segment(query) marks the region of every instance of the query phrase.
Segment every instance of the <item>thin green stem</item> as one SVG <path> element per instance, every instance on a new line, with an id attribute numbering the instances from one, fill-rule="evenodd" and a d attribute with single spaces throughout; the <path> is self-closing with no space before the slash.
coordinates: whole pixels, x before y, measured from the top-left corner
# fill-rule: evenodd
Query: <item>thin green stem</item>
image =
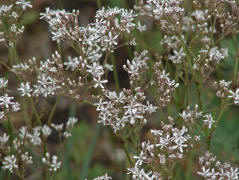
<path id="1" fill-rule="evenodd" d="M 99 138 L 101 132 L 102 126 L 101 124 L 97 124 L 96 130 L 93 138 L 89 148 L 88 152 L 84 161 L 83 164 L 81 175 L 81 179 L 85 179 L 87 176 L 90 166 L 90 165 L 92 158 L 96 145 L 97 142 Z"/>
<path id="2" fill-rule="evenodd" d="M 83 103 L 90 104 L 88 105 L 95 106 L 93 103 L 87 100 L 83 100 Z"/>
<path id="3" fill-rule="evenodd" d="M 99 9 L 102 7 L 101 0 L 96 0 L 97 6 Z"/>
<path id="4" fill-rule="evenodd" d="M 200 108 L 203 112 L 203 106 L 201 94 L 201 89 L 202 91 L 201 87 L 201 83 L 199 82 L 198 81 L 197 86 L 198 97 L 199 105 Z"/>
<path id="5" fill-rule="evenodd" d="M 35 117 L 36 118 L 39 125 L 42 125 L 42 123 L 39 115 L 36 108 L 32 98 L 28 98 L 30 102 L 30 103 L 32 106 Z"/>
<path id="6" fill-rule="evenodd" d="M 194 78 L 195 78 L 195 74 L 192 63 L 190 58 L 191 58 L 189 54 L 188 53 L 186 45 L 184 42 L 184 41 L 181 37 L 182 36 L 179 36 L 180 38 L 181 44 L 182 42 L 184 52 L 186 56 L 187 61 L 189 65 L 189 67 L 191 71 Z"/>
<path id="7" fill-rule="evenodd" d="M 61 97 L 61 95 L 59 95 L 58 94 L 57 99 L 55 103 L 52 108 L 52 109 L 48 118 L 47 124 L 50 125 L 53 117 L 55 113 L 57 107 L 60 101 Z"/>
<path id="8" fill-rule="evenodd" d="M 64 8 L 62 0 L 58 0 L 58 4 L 61 10 L 62 9 Z"/>
<path id="9" fill-rule="evenodd" d="M 239 58 L 238 47 L 236 37 L 237 36 L 233 35 L 235 50 L 236 48 L 236 54 L 235 63 L 233 77 L 233 82 L 236 83 L 237 78 L 238 64 Z"/>
<path id="10" fill-rule="evenodd" d="M 126 143 L 124 143 L 123 146 L 124 150 L 126 154 L 127 158 L 132 166 L 133 164 L 134 166 L 133 160 L 131 158 L 127 149 Z"/>

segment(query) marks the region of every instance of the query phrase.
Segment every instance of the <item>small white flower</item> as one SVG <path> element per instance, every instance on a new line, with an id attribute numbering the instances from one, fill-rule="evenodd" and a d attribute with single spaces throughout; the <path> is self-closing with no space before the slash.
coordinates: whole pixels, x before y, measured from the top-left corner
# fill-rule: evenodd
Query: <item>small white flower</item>
<path id="1" fill-rule="evenodd" d="M 182 62 L 183 59 L 186 55 L 183 50 L 183 49 L 182 47 L 179 51 L 175 50 L 173 50 L 174 55 L 169 55 L 168 59 L 172 61 L 174 64 L 178 64 Z"/>
<path id="2" fill-rule="evenodd" d="M 63 124 L 59 124 L 59 125 L 52 123 L 51 122 L 51 127 L 53 127 L 57 132 L 61 132 L 63 128 Z"/>
<path id="3" fill-rule="evenodd" d="M 1 137 L 0 135 L 0 145 L 2 145 L 6 143 L 8 141 L 9 137 L 5 132 Z"/>
<path id="4" fill-rule="evenodd" d="M 27 127 L 26 126 L 22 126 L 19 130 L 19 135 L 21 139 L 23 139 L 27 136 L 28 130 L 27 132 Z"/>
<path id="5" fill-rule="evenodd" d="M 103 65 L 106 66 L 104 67 L 110 71 L 113 71 L 113 65 L 105 63 L 107 64 Z"/>
<path id="6" fill-rule="evenodd" d="M 63 135 L 65 138 L 69 138 L 72 134 L 69 132 L 65 131 L 63 134 Z"/>
<path id="7" fill-rule="evenodd" d="M 197 173 L 205 178 L 210 177 L 211 176 L 210 169 L 206 169 L 204 165 L 201 170 L 203 171 L 201 172 L 197 172 Z"/>
<path id="8" fill-rule="evenodd" d="M 138 21 L 137 28 L 140 32 L 146 31 L 146 25 L 143 25 L 139 22 Z"/>
<path id="9" fill-rule="evenodd" d="M 20 91 L 21 96 L 26 96 L 31 97 L 32 96 L 31 93 L 33 91 L 30 86 L 29 82 L 23 83 L 21 81 L 20 87 L 18 89 L 19 93 Z"/>
<path id="10" fill-rule="evenodd" d="M 74 126 L 78 121 L 78 119 L 74 117 L 69 117 L 69 118 L 66 125 L 66 129 L 68 130 L 72 130 Z"/>
<path id="11" fill-rule="evenodd" d="M 227 97 L 232 98 L 233 98 L 234 103 L 235 105 L 239 105 L 239 87 L 237 90 L 236 88 L 236 92 L 230 91 L 232 90 L 228 91 L 232 94 L 231 95 Z"/>
<path id="12" fill-rule="evenodd" d="M 45 157 L 42 158 L 42 163 L 47 165 L 49 169 L 49 171 L 57 171 L 61 166 L 61 162 L 58 161 L 58 157 L 55 155 L 51 156 L 53 157 L 51 158 L 48 152 L 47 154 L 46 152 Z"/>
<path id="13" fill-rule="evenodd" d="M 210 130 L 214 122 L 217 122 L 215 121 L 214 121 L 212 115 L 211 114 L 207 114 L 202 117 L 206 118 L 203 120 L 204 124 L 204 125 L 208 126 L 208 127 Z"/>
<path id="14" fill-rule="evenodd" d="M 42 139 L 41 141 L 40 134 L 41 136 L 40 132 L 40 128 L 36 127 L 33 129 L 33 134 L 29 134 L 29 132 L 27 135 L 30 140 L 31 143 L 36 146 L 41 145 Z"/>
<path id="15" fill-rule="evenodd" d="M 107 175 L 107 172 L 105 175 L 97 177 L 98 178 L 94 178 L 94 180 L 111 180 L 112 178 Z"/>
<path id="16" fill-rule="evenodd" d="M 4 78 L 0 78 L 0 89 L 3 88 L 7 87 L 8 82 L 9 81 Z"/>
<path id="17" fill-rule="evenodd" d="M 6 116 L 5 115 L 3 111 L 0 111 L 0 119 L 2 119 Z"/>
<path id="18" fill-rule="evenodd" d="M 16 5 L 20 5 L 21 6 L 24 11 L 27 7 L 32 8 L 32 6 L 30 2 L 25 0 L 18 0 L 17 2 L 16 0 Z"/>
<path id="19" fill-rule="evenodd" d="M 28 152 L 25 152 L 25 153 L 21 155 L 22 161 L 26 163 L 27 164 L 32 164 L 33 163 L 32 156 L 30 156 Z"/>
<path id="20" fill-rule="evenodd" d="M 57 168 L 58 170 L 61 166 L 61 162 L 58 162 L 58 157 L 54 155 L 52 157 L 52 163 L 50 165 L 51 168 L 48 170 L 53 171 L 57 171 Z"/>
<path id="21" fill-rule="evenodd" d="M 44 137 L 48 137 L 52 132 L 52 129 L 46 125 L 45 124 L 42 128 L 42 133 Z"/>
<path id="22" fill-rule="evenodd" d="M 68 58 L 68 62 L 64 62 L 64 64 L 66 67 L 67 65 L 66 70 L 70 69 L 72 71 L 76 70 L 82 60 L 82 57 L 75 57 L 73 58 L 69 56 Z"/>
<path id="23" fill-rule="evenodd" d="M 3 163 L 2 161 L 3 167 L 1 168 L 9 170 L 12 174 L 13 170 L 14 169 L 18 168 L 16 157 L 13 155 L 9 156 L 4 157 Z"/>
<path id="24" fill-rule="evenodd" d="M 12 106 L 14 103 L 10 101 L 15 98 L 11 97 L 9 97 L 8 94 L 4 94 L 3 96 L 0 96 L 0 106 L 3 106 L 7 109 L 9 109 L 11 104 Z"/>

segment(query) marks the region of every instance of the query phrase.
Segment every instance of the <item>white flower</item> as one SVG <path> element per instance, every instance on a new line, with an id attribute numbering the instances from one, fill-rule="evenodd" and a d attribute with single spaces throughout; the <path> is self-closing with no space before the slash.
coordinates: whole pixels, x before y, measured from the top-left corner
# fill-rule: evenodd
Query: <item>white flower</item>
<path id="1" fill-rule="evenodd" d="M 58 157 L 55 155 L 51 156 L 53 157 L 51 159 L 49 153 L 47 153 L 46 152 L 45 157 L 42 158 L 42 163 L 47 165 L 49 169 L 49 171 L 57 171 L 61 166 L 61 162 L 58 162 Z"/>
<path id="2" fill-rule="evenodd" d="M 63 128 L 63 124 L 61 124 L 57 125 L 53 123 L 51 123 L 51 127 L 53 127 L 57 132 L 61 132 Z"/>
<path id="3" fill-rule="evenodd" d="M 196 20 L 201 21 L 203 21 L 211 17 L 210 16 L 209 14 L 208 16 L 208 10 L 194 10 L 196 11 L 192 12 L 192 16 L 194 16 Z"/>
<path id="4" fill-rule="evenodd" d="M 44 137 L 48 137 L 52 132 L 52 129 L 46 125 L 44 125 L 41 130 L 42 130 L 42 133 Z"/>
<path id="5" fill-rule="evenodd" d="M 139 22 L 138 21 L 137 28 L 140 32 L 146 31 L 146 25 L 143 25 Z"/>
<path id="6" fill-rule="evenodd" d="M 8 141 L 9 137 L 5 132 L 1 137 L 0 135 L 0 145 L 2 145 L 6 143 Z"/>
<path id="7" fill-rule="evenodd" d="M 22 126 L 19 130 L 19 135 L 21 139 L 23 139 L 27 136 L 28 130 L 27 132 L 27 127 L 26 126 Z"/>
<path id="8" fill-rule="evenodd" d="M 229 172 L 228 170 L 226 173 L 227 178 L 231 179 L 232 180 L 238 180 L 238 174 L 239 176 L 238 168 L 235 168 L 231 167 Z"/>
<path id="9" fill-rule="evenodd" d="M 94 178 L 94 180 L 108 180 L 113 179 L 107 175 L 107 172 L 105 175 L 97 177 L 98 178 Z"/>
<path id="10" fill-rule="evenodd" d="M 112 47 L 117 45 L 119 43 L 117 41 L 118 35 L 113 35 L 111 31 L 110 31 L 107 37 L 106 35 L 104 38 L 104 42 L 106 42 L 108 47 L 111 49 Z"/>
<path id="11" fill-rule="evenodd" d="M 203 171 L 201 172 L 197 172 L 197 173 L 205 178 L 210 177 L 211 176 L 210 169 L 206 169 L 204 165 L 201 170 Z"/>
<path id="12" fill-rule="evenodd" d="M 73 129 L 74 125 L 78 122 L 78 119 L 74 117 L 69 117 L 69 118 L 66 125 L 66 129 L 69 130 Z"/>
<path id="13" fill-rule="evenodd" d="M 9 108 L 11 107 L 9 106 L 14 104 L 14 103 L 10 101 L 15 98 L 11 97 L 9 97 L 8 94 L 4 94 L 3 96 L 0 96 L 0 106 L 3 106 L 8 109 Z"/>
<path id="14" fill-rule="evenodd" d="M 0 78 L 0 89 L 3 88 L 7 87 L 8 82 L 9 81 L 4 78 Z"/>
<path id="15" fill-rule="evenodd" d="M 26 96 L 31 97 L 31 94 L 32 90 L 30 86 L 29 82 L 24 83 L 22 82 L 21 81 L 20 87 L 18 89 L 19 93 L 20 91 L 21 96 Z"/>
<path id="16" fill-rule="evenodd" d="M 65 131 L 63 134 L 64 137 L 67 138 L 68 138 L 72 135 L 71 132 L 69 132 Z"/>
<path id="17" fill-rule="evenodd" d="M 113 71 L 113 65 L 105 63 L 107 64 L 103 65 L 106 66 L 104 67 L 110 71 Z"/>
<path id="18" fill-rule="evenodd" d="M 104 84 L 108 82 L 108 80 L 101 80 L 101 77 L 94 77 L 93 79 L 95 83 L 94 87 L 96 88 L 99 87 L 102 89 L 104 89 L 103 83 Z"/>
<path id="19" fill-rule="evenodd" d="M 21 6 L 24 11 L 27 7 L 32 8 L 32 6 L 30 2 L 25 0 L 18 0 L 17 2 L 16 0 L 16 5 L 20 5 Z"/>
<path id="20" fill-rule="evenodd" d="M 203 120 L 204 124 L 204 125 L 208 126 L 208 127 L 210 130 L 214 122 L 217 122 L 215 121 L 214 121 L 212 115 L 211 114 L 207 114 L 202 117 L 206 118 Z"/>
<path id="21" fill-rule="evenodd" d="M 0 119 L 2 119 L 6 116 L 5 115 L 3 111 L 0 111 Z"/>
<path id="22" fill-rule="evenodd" d="M 16 164 L 17 162 L 16 157 L 13 155 L 10 156 L 8 156 L 4 157 L 4 159 L 2 163 L 3 164 L 2 168 L 4 169 L 8 169 L 11 173 L 14 171 L 12 170 L 18 168 L 18 165 Z"/>
<path id="23" fill-rule="evenodd" d="M 232 90 L 228 91 L 232 94 L 231 95 L 227 97 L 232 98 L 233 98 L 234 103 L 235 105 L 239 105 L 239 87 L 237 90 L 236 88 L 236 92 L 230 91 Z"/>
<path id="24" fill-rule="evenodd" d="M 22 161 L 26 163 L 27 164 L 32 164 L 33 163 L 32 156 L 30 156 L 28 152 L 25 152 L 25 153 L 21 155 Z"/>
<path id="25" fill-rule="evenodd" d="M 52 157 L 52 163 L 50 165 L 51 168 L 48 170 L 53 171 L 57 171 L 57 168 L 58 170 L 61 166 L 61 162 L 58 162 L 58 157 L 54 155 Z"/>
<path id="26" fill-rule="evenodd" d="M 183 58 L 186 56 L 183 50 L 183 49 L 182 47 L 179 51 L 175 50 L 173 50 L 174 55 L 169 55 L 168 59 L 172 61 L 174 64 L 178 64 L 182 62 Z"/>
<path id="27" fill-rule="evenodd" d="M 31 143 L 36 146 L 39 145 L 41 145 L 42 139 L 41 141 L 40 134 L 40 129 L 41 128 L 37 127 L 33 129 L 33 134 L 29 134 L 29 132 L 27 135 L 30 140 Z"/>
<path id="28" fill-rule="evenodd" d="M 67 65 L 66 70 L 70 69 L 72 71 L 76 70 L 82 60 L 82 59 L 81 55 L 80 57 L 75 57 L 73 58 L 69 56 L 68 58 L 68 62 L 64 62 L 64 64 L 66 67 Z"/>
<path id="29" fill-rule="evenodd" d="M 147 160 L 147 156 L 145 155 L 143 151 L 141 151 L 139 155 L 140 156 L 134 156 L 134 159 L 137 159 L 136 166 L 141 166 L 144 161 Z"/>

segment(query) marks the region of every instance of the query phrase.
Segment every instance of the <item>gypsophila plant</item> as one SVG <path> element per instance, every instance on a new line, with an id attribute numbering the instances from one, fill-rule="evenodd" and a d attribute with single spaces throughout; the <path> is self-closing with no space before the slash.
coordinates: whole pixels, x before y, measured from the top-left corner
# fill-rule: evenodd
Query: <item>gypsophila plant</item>
<path id="1" fill-rule="evenodd" d="M 141 0 L 133 2 L 135 6 L 126 9 L 118 7 L 101 7 L 101 1 L 97 1 L 99 6 L 92 21 L 83 26 L 81 20 L 81 11 L 76 9 L 69 10 L 46 7 L 44 12 L 40 12 L 39 19 L 48 25 L 51 39 L 58 49 L 51 52 L 51 56 L 44 59 L 33 57 L 29 59 L 19 57 L 18 46 L 19 40 L 24 31 L 23 21 L 24 15 L 30 8 L 34 8 L 30 0 L 13 0 L 0 3 L 0 43 L 8 48 L 8 58 L 0 58 L 0 118 L 1 122 L 0 141 L 0 164 L 2 172 L 8 172 L 10 177 L 25 180 L 35 171 L 30 167 L 37 167 L 42 179 L 48 179 L 55 178 L 67 164 L 63 159 L 67 156 L 63 149 L 68 148 L 68 139 L 74 135 L 74 129 L 81 121 L 80 117 L 70 116 L 67 120 L 62 118 L 59 122 L 53 122 L 53 118 L 56 113 L 56 109 L 62 97 L 68 97 L 71 102 L 93 106 L 97 113 L 97 123 L 104 125 L 103 132 L 108 128 L 114 137 L 106 140 L 118 139 L 120 147 L 124 152 L 124 169 L 121 173 L 124 179 L 149 180 L 188 179 L 201 178 L 209 180 L 239 180 L 239 172 L 237 166 L 238 158 L 221 149 L 222 157 L 216 157 L 212 153 L 218 154 L 216 145 L 213 141 L 215 134 L 222 130 L 222 122 L 225 112 L 234 108 L 238 112 L 239 98 L 239 82 L 238 63 L 239 59 L 238 32 L 239 2 L 234 0 Z M 56 99 L 54 104 L 46 119 L 44 112 L 43 102 Z M 156 32 L 160 39 L 153 48 L 147 40 L 152 32 Z M 100 180 L 118 179 L 113 172 L 109 171 L 110 176 L 106 173 L 93 179 Z M 223 78 L 225 73 L 219 76 L 221 69 L 228 69 L 233 72 Z M 13 121 L 18 117 L 22 117 L 24 123 L 20 126 Z M 229 48 L 222 43 L 232 40 L 233 48 Z M 57 139 L 54 149 L 50 143 L 51 136 Z M 92 145 L 86 158 L 90 162 L 93 145 Z M 70 49 L 70 53 L 65 54 L 63 46 Z M 226 156 L 235 166 L 227 162 L 223 163 Z M 90 163 L 82 166 L 85 173 Z M 229 60 L 233 67 L 229 69 L 226 64 Z M 122 49 L 127 51 L 124 56 L 119 53 Z M 199 163 L 192 164 L 198 157 Z M 125 59 L 120 62 L 118 56 Z M 10 83 L 15 84 L 14 90 Z M 86 179 L 86 174 L 80 177 Z M 120 74 L 123 70 L 124 77 Z"/>

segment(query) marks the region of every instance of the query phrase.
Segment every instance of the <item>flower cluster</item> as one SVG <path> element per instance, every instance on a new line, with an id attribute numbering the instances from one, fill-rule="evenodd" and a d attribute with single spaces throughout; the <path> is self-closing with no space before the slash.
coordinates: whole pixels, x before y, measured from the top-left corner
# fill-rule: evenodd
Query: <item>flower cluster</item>
<path id="1" fill-rule="evenodd" d="M 160 130 L 156 130 L 152 129 L 151 133 L 154 137 L 152 142 L 148 141 L 142 143 L 140 152 L 138 156 L 134 156 L 135 159 L 137 159 L 134 168 L 129 169 L 130 174 L 133 176 L 139 177 L 141 176 L 136 176 L 138 173 L 142 175 L 144 171 L 140 169 L 143 165 L 147 165 L 150 167 L 155 167 L 160 168 L 161 175 L 157 174 L 153 175 L 154 177 L 148 178 L 151 179 L 160 179 L 161 176 L 165 178 L 171 178 L 166 176 L 171 173 L 169 173 L 173 168 L 177 162 L 183 158 L 184 152 L 187 152 L 193 145 L 194 140 L 199 138 L 194 138 L 189 134 L 188 129 L 184 125 L 180 128 L 175 127 L 172 117 L 169 117 L 169 124 L 164 124 L 162 121 L 162 127 Z M 157 178 L 154 176 L 158 175 Z M 167 168 L 170 167 L 170 169 Z"/>
<path id="2" fill-rule="evenodd" d="M 54 155 L 51 157 L 50 156 L 48 152 L 47 154 L 46 152 L 45 157 L 42 158 L 42 163 L 46 165 L 48 167 L 49 171 L 57 171 L 61 166 L 61 162 L 58 162 L 58 157 Z"/>
<path id="3" fill-rule="evenodd" d="M 23 33 L 24 29 L 24 26 L 20 25 L 20 23 L 19 23 L 26 8 L 32 8 L 30 1 L 24 0 L 18 0 L 14 2 L 16 3 L 15 4 L 3 5 L 0 6 L 0 20 L 1 18 L 0 25 L 0 42 L 5 44 L 8 47 L 14 47 L 14 45 L 16 42 L 19 36 Z"/>
<path id="4" fill-rule="evenodd" d="M 214 82 L 213 86 L 215 87 L 217 91 L 216 93 L 217 97 L 222 98 L 227 98 L 229 94 L 229 90 L 230 92 L 229 88 L 232 82 L 233 81 L 229 81 L 221 80 L 218 82 Z"/>
<path id="5" fill-rule="evenodd" d="M 116 8 L 111 8 L 107 9 L 103 8 L 97 11 L 95 18 L 95 22 L 90 24 L 85 27 L 80 27 L 79 16 L 79 11 L 74 10 L 71 12 L 67 12 L 64 10 L 51 10 L 47 8 L 45 13 L 41 13 L 41 18 L 46 20 L 49 24 L 50 30 L 52 34 L 52 39 L 59 42 L 62 41 L 66 41 L 71 46 L 79 50 L 81 54 L 86 60 L 93 61 L 98 61 L 102 56 L 104 52 L 109 51 L 113 51 L 115 46 L 117 46 L 120 38 L 126 33 L 130 33 L 136 26 L 134 20 L 136 16 L 133 11 L 128 11 L 124 9 Z"/>
<path id="6" fill-rule="evenodd" d="M 37 63 L 35 58 L 33 58 L 24 63 L 21 63 L 13 66 L 12 71 L 23 81 L 18 89 L 21 95 L 22 96 L 26 96 L 30 97 L 35 96 L 42 96 L 46 97 L 55 95 L 60 94 L 71 97 L 78 100 L 80 99 L 79 92 L 83 87 L 83 83 L 80 75 L 77 80 L 73 77 L 70 77 L 64 68 L 62 62 L 61 57 L 57 51 L 52 55 L 52 60 L 48 59 L 45 61 L 41 61 L 39 66 Z M 87 67 L 83 65 L 77 67 L 83 71 L 81 72 L 87 74 Z M 94 68 L 101 68 L 101 66 L 99 65 Z M 88 65 L 88 69 L 92 68 L 92 66 Z M 105 71 L 101 71 L 101 75 L 103 75 Z M 99 73 L 97 78 L 100 78 Z M 87 87 L 87 81 L 86 84 Z"/>
<path id="7" fill-rule="evenodd" d="M 144 0 L 141 0 L 138 6 L 135 6 L 135 9 L 139 11 L 139 15 L 144 16 L 148 16 L 153 18 L 157 21 L 158 21 L 162 30 L 166 30 L 175 31 L 176 27 L 176 25 L 180 24 L 180 20 L 185 11 L 183 7 L 182 8 L 183 0 L 166 0 L 162 1 L 158 0 L 146 0 L 144 3 Z"/>
<path id="8" fill-rule="evenodd" d="M 194 121 L 197 120 L 201 117 L 202 117 L 202 111 L 199 111 L 199 106 L 197 105 L 195 105 L 195 109 L 193 110 L 192 111 L 188 105 L 187 109 L 182 111 L 182 113 L 179 113 L 179 116 L 183 119 L 185 123 L 189 125 L 192 125 L 197 122 Z"/>
<path id="9" fill-rule="evenodd" d="M 229 162 L 223 163 L 215 159 L 217 158 L 213 155 L 213 154 L 208 151 L 207 151 L 205 155 L 199 158 L 199 162 L 201 169 L 201 170 L 197 172 L 197 173 L 205 179 L 226 179 L 235 180 L 239 179 L 239 173 L 238 168 L 233 167 Z"/>
<path id="10" fill-rule="evenodd" d="M 20 104 L 17 102 L 15 102 L 13 101 L 14 97 L 8 95 L 10 94 L 6 93 L 7 89 L 6 89 L 8 84 L 8 80 L 7 80 L 4 78 L 0 78 L 0 93 L 2 90 L 3 94 L 1 95 L 0 96 L 0 119 L 6 119 L 10 113 L 16 112 L 20 110 Z"/>
<path id="11" fill-rule="evenodd" d="M 18 136 L 15 136 L 11 144 L 10 138 L 11 134 L 7 134 L 5 133 L 0 136 L 0 148 L 2 155 L 3 161 L 2 168 L 8 170 L 12 173 L 17 173 L 23 170 L 26 165 L 33 163 L 33 159 L 32 154 L 26 146 L 30 147 L 39 149 L 37 152 L 42 158 L 42 163 L 46 165 L 47 169 L 50 171 L 57 171 L 61 166 L 61 162 L 59 162 L 57 156 L 54 155 L 50 157 L 49 153 L 42 154 L 41 150 L 43 146 L 46 146 L 46 140 L 52 133 L 54 129 L 58 131 L 60 138 L 62 138 L 61 135 L 66 138 L 71 137 L 71 132 L 74 126 L 78 122 L 77 118 L 72 117 L 68 119 L 66 125 L 65 130 L 66 131 L 62 132 L 63 128 L 63 124 L 58 125 L 51 123 L 52 128 L 45 124 L 45 125 L 41 126 L 37 126 L 33 128 L 29 128 L 25 126 L 23 126 L 19 129 Z"/>
<path id="12" fill-rule="evenodd" d="M 114 129 L 114 133 L 122 129 L 127 126 L 140 129 L 145 125 L 147 121 L 146 117 L 153 113 L 157 108 L 148 102 L 146 106 L 143 102 L 146 98 L 140 87 L 137 87 L 133 92 L 131 89 L 127 90 L 125 89 L 119 93 L 118 94 L 114 91 L 110 91 L 106 90 L 102 92 L 104 93 L 102 97 L 98 97 L 100 101 L 94 104 L 97 108 L 96 110 L 100 112 L 98 117 L 99 117 L 98 123 L 99 122 L 110 126 Z"/>
<path id="13" fill-rule="evenodd" d="M 179 85 L 179 84 L 175 82 L 176 81 L 169 78 L 169 73 L 165 73 L 167 72 L 164 70 L 160 70 L 160 63 L 156 63 L 154 67 L 154 74 L 155 80 L 154 84 L 156 85 L 157 91 L 158 100 L 157 101 L 159 107 L 163 107 L 171 101 L 173 94 L 173 93 L 175 90 Z"/>
<path id="14" fill-rule="evenodd" d="M 224 48 L 212 47 L 214 48 L 206 49 L 202 49 L 200 50 L 198 55 L 194 60 L 194 64 L 193 68 L 197 71 L 204 77 L 206 78 L 207 77 L 212 73 L 220 62 L 228 57 L 228 50 Z"/>
<path id="15" fill-rule="evenodd" d="M 199 21 L 204 22 L 199 24 L 204 24 L 204 27 L 208 27 L 208 21 L 206 20 L 210 20 L 210 18 L 214 17 L 214 22 L 212 23 L 216 23 L 216 19 L 223 33 L 234 32 L 238 31 L 237 30 L 236 28 L 238 24 L 238 22 L 236 19 L 239 13 L 239 8 L 237 2 L 233 0 L 225 1 L 227 0 L 220 0 L 216 1 L 212 0 L 202 1 L 198 1 L 194 0 L 193 3 L 195 10 L 192 14 L 193 14 L 196 20 Z"/>
<path id="16" fill-rule="evenodd" d="M 149 61 L 149 58 L 145 55 L 147 55 L 148 51 L 144 50 L 146 51 L 141 52 L 141 54 L 139 54 L 136 52 L 134 53 L 135 57 L 134 58 L 131 62 L 128 60 L 127 61 L 127 65 L 124 65 L 123 67 L 125 71 L 129 74 L 130 84 L 136 83 L 138 81 L 142 81 L 144 73 L 148 68 L 147 61 Z"/>

